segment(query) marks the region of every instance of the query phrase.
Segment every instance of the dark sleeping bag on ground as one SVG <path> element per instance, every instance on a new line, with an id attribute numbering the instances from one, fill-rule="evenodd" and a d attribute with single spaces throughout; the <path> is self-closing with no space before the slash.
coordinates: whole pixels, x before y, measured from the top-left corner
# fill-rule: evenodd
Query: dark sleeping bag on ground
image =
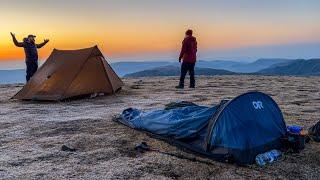
<path id="1" fill-rule="evenodd" d="M 313 126 L 309 129 L 309 134 L 312 139 L 317 142 L 320 142 L 320 121 L 318 122 Z"/>
<path id="2" fill-rule="evenodd" d="M 140 110 L 131 108 L 124 110 L 121 116 L 121 122 L 133 128 L 150 132 L 155 134 L 177 139 L 193 138 L 204 128 L 208 125 L 208 121 L 212 116 L 216 110 L 216 107 L 208 107 L 193 105 L 189 106 L 176 108 L 165 110 L 153 110 L 145 112 Z"/>

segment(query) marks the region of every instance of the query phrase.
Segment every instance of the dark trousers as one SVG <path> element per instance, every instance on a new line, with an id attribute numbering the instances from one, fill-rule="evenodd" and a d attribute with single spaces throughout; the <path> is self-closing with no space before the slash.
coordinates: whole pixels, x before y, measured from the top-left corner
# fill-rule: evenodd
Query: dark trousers
<path id="1" fill-rule="evenodd" d="M 38 62 L 36 61 L 26 61 L 26 68 L 27 66 L 26 71 L 26 81 L 28 82 L 33 75 L 34 75 L 38 68 Z"/>
<path id="2" fill-rule="evenodd" d="M 181 72 L 179 86 L 184 87 L 184 83 L 185 77 L 187 73 L 188 72 L 189 72 L 190 78 L 190 87 L 195 87 L 195 82 L 194 71 L 195 63 L 191 63 L 183 62 L 181 66 Z"/>

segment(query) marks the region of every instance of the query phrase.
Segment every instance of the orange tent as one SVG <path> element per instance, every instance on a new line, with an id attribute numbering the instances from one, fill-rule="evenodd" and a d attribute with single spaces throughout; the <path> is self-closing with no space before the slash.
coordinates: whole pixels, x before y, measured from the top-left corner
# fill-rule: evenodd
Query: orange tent
<path id="1" fill-rule="evenodd" d="M 31 100 L 60 100 L 83 95 L 87 95 L 95 93 L 100 93 L 111 94 L 122 88 L 123 83 L 107 62 L 96 45 L 95 47 L 77 50 L 60 50 L 54 49 L 49 57 L 25 86 L 12 99 Z"/>

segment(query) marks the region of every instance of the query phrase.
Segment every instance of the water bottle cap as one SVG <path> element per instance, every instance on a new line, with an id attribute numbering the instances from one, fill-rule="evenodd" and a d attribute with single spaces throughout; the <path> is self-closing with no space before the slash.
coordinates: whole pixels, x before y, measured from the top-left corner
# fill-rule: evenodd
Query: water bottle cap
<path id="1" fill-rule="evenodd" d="M 292 133 L 299 134 L 301 132 L 302 128 L 302 127 L 295 125 L 290 125 L 292 126 L 288 126 L 287 129 L 288 131 Z"/>

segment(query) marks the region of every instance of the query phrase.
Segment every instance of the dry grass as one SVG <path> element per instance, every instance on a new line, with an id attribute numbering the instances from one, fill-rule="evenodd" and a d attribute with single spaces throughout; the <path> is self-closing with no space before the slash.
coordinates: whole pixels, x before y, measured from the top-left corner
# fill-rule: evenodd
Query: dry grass
<path id="1" fill-rule="evenodd" d="M 249 178 L 268 179 L 318 179 L 320 175 L 320 144 L 311 142 L 301 154 L 286 154 L 283 160 L 272 165 L 261 168 L 255 165 L 244 167 L 220 163 L 197 157 L 197 158 L 214 164 L 200 163 L 152 152 L 140 154 L 133 150 L 135 144 L 146 141 L 152 146 L 162 150 L 190 157 L 195 157 L 195 155 L 184 152 L 164 142 L 152 138 L 143 133 L 128 128 L 112 121 L 112 117 L 128 107 L 133 107 L 145 109 L 158 108 L 171 101 L 180 100 L 192 101 L 202 105 L 209 105 L 216 104 L 223 99 L 229 99 L 250 90 L 258 90 L 270 94 L 278 103 L 283 111 L 287 124 L 297 124 L 307 128 L 317 122 L 320 118 L 320 95 L 319 78 L 256 76 L 215 76 L 197 78 L 198 85 L 197 89 L 174 90 L 178 77 L 156 78 L 124 79 L 126 85 L 123 91 L 114 96 L 55 103 L 22 102 L 8 99 L 20 89 L 23 85 L 0 85 L 0 178 L 9 179 L 48 179 L 72 178 L 105 179 L 113 178 L 126 179 L 229 179 L 245 179 Z M 63 144 L 77 149 L 77 152 L 66 152 L 59 150 Z"/>

